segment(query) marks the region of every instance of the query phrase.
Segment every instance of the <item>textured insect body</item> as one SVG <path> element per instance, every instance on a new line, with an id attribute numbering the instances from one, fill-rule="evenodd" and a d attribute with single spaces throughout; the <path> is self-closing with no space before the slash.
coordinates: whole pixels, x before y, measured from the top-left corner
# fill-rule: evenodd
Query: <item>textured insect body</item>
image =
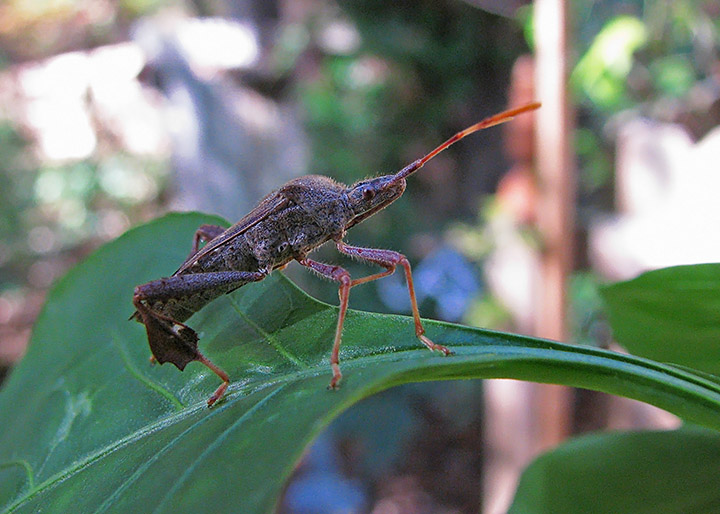
<path id="1" fill-rule="evenodd" d="M 208 225 L 201 226 L 196 233 L 190 255 L 172 276 L 135 287 L 133 302 L 137 310 L 132 317 L 145 325 L 153 359 L 160 363 L 171 362 L 181 370 L 191 361 L 198 361 L 206 365 L 221 378 L 222 384 L 208 400 L 210 406 L 223 395 L 229 383 L 229 376 L 203 355 L 197 348 L 198 336 L 184 321 L 211 301 L 244 285 L 261 280 L 274 270 L 283 268 L 293 259 L 319 274 L 339 283 L 340 308 L 331 357 L 333 375 L 329 387 L 336 388 L 342 376 L 339 366 L 339 349 L 350 289 L 354 286 L 389 275 L 400 265 L 404 270 L 408 286 L 417 337 L 430 349 L 450 354 L 448 349 L 433 342 L 425 336 L 416 301 L 409 262 L 402 254 L 391 250 L 354 247 L 346 244 L 343 239 L 347 230 L 390 204 L 404 193 L 407 177 L 418 170 L 435 155 L 472 132 L 509 120 L 515 115 L 539 108 L 539 103 L 532 103 L 488 118 L 455 135 L 430 153 L 394 174 L 363 180 L 349 187 L 323 176 L 311 175 L 294 179 L 264 198 L 256 208 L 230 228 Z M 327 241 L 333 241 L 341 253 L 386 268 L 381 272 L 355 280 L 341 267 L 314 261 L 306 256 Z"/>

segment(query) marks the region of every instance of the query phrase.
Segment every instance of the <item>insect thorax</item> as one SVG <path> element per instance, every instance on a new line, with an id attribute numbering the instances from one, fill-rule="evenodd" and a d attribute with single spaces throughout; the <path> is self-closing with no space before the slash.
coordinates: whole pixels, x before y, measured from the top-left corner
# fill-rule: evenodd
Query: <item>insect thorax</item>
<path id="1" fill-rule="evenodd" d="M 294 204 L 273 215 L 260 224 L 248 230 L 245 236 L 253 254 L 261 268 L 272 269 L 285 264 L 295 258 L 301 258 L 311 251 L 336 235 L 342 233 L 347 215 L 342 206 L 338 207 L 336 201 L 329 204 L 314 203 L 311 207 Z"/>

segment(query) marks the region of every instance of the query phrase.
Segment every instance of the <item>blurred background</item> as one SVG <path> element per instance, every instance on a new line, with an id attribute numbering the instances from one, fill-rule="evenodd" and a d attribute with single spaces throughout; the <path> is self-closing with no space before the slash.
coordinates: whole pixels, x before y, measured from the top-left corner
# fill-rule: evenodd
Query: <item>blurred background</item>
<path id="1" fill-rule="evenodd" d="M 329 0 L 7 0 L 0 5 L 0 379 L 22 355 L 48 287 L 89 252 L 133 226 L 172 210 L 202 210 L 236 221 L 270 191 L 299 174 L 321 173 L 346 183 L 399 169 L 465 127 L 508 106 L 539 99 L 545 107 L 505 126 L 472 136 L 437 157 L 410 181 L 404 199 L 352 230 L 347 240 L 353 244 L 400 250 L 412 260 L 422 316 L 604 347 L 612 346 L 596 286 L 665 265 L 720 261 L 720 204 L 712 192 L 720 190 L 720 131 L 719 0 L 642 1 L 638 0 L 577 0 L 568 13 L 560 0 L 435 0 L 431 1 Z M 280 510 L 289 513 L 505 512 L 519 473 L 534 455 L 570 435 L 596 429 L 677 426 L 676 418 L 647 406 L 594 393 L 506 381 L 468 381 L 405 386 L 370 398 L 339 418 L 307 453 L 287 487 Z M 395 276 L 353 290 L 351 307 L 380 312 L 410 312 L 403 279 Z M 310 294 L 336 304 L 338 288 L 291 266 L 286 273 Z M 368 271 L 323 247 L 316 258 L 344 264 L 355 275 Z"/>

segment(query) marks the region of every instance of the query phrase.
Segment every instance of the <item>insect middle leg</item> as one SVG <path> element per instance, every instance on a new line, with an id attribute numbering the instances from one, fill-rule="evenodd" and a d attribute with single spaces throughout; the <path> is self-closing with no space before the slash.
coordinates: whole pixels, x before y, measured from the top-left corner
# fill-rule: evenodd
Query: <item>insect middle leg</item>
<path id="1" fill-rule="evenodd" d="M 452 353 L 449 349 L 433 342 L 424 335 L 425 331 L 420 319 L 409 263 L 406 257 L 394 251 L 352 247 L 338 240 L 337 245 L 341 252 L 385 267 L 386 271 L 353 280 L 348 271 L 339 266 L 327 264 L 308 259 L 299 260 L 300 264 L 307 267 L 324 276 L 340 283 L 339 292 L 340 303 L 335 335 L 331 357 L 331 365 L 333 373 L 329 388 L 333 389 L 337 387 L 342 377 L 339 365 L 339 350 L 344 322 L 348 306 L 350 289 L 354 286 L 387 276 L 393 273 L 398 265 L 404 266 L 413 310 L 416 336 L 431 350 L 436 350 L 448 355 Z"/>
<path id="2" fill-rule="evenodd" d="M 183 320 L 213 299 L 250 282 L 259 281 L 266 277 L 267 272 L 223 271 L 180 275 L 153 281 L 136 287 L 134 292 L 133 301 L 140 319 L 146 328 L 149 343 L 153 356 L 159 363 L 170 362 L 181 370 L 191 361 L 199 361 L 215 373 L 223 382 L 208 400 L 209 407 L 223 395 L 229 384 L 229 376 L 200 352 L 197 347 L 198 337 L 193 329 L 172 317 L 179 317 Z"/>
<path id="3" fill-rule="evenodd" d="M 398 265 L 402 266 L 404 270 L 408 287 L 415 327 L 415 334 L 428 349 L 435 351 L 439 351 L 448 356 L 453 352 L 444 346 L 435 343 L 424 335 L 425 331 L 421 321 L 412 276 L 410 264 L 407 258 L 398 252 L 390 250 L 355 247 L 346 244 L 339 239 L 336 243 L 337 250 L 342 253 L 355 258 L 373 263 L 386 268 L 386 271 L 351 281 L 351 286 L 375 280 L 392 274 Z"/>
<path id="4" fill-rule="evenodd" d="M 319 274 L 340 283 L 339 292 L 340 303 L 335 335 L 331 357 L 331 366 L 333 374 L 331 381 L 328 387 L 330 389 L 335 389 L 339 383 L 342 377 L 339 365 L 339 350 L 344 322 L 348 306 L 349 292 L 353 282 L 348 271 L 339 266 L 326 264 L 305 258 L 298 261 L 301 264 L 313 270 Z"/>

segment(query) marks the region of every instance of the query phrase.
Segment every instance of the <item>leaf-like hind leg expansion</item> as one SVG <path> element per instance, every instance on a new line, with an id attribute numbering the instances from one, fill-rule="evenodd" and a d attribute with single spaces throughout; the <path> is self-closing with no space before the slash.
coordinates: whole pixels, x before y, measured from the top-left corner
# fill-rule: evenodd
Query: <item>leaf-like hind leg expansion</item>
<path id="1" fill-rule="evenodd" d="M 409 262 L 406 257 L 398 252 L 390 250 L 355 247 L 346 244 L 339 239 L 336 243 L 337 250 L 342 253 L 355 258 L 373 263 L 386 268 L 386 271 L 351 281 L 350 287 L 363 283 L 372 281 L 392 274 L 398 265 L 402 266 L 405 272 L 414 320 L 416 335 L 427 348 L 434 351 L 439 351 L 449 356 L 453 352 L 444 346 L 435 343 L 424 335 L 425 331 L 421 321 Z"/>
<path id="2" fill-rule="evenodd" d="M 227 373 L 206 358 L 198 349 L 198 336 L 192 328 L 151 307 L 159 303 L 161 309 L 167 301 L 193 297 L 209 290 L 228 292 L 250 282 L 262 280 L 267 274 L 262 272 L 242 272 L 228 271 L 180 275 L 153 281 L 135 288 L 133 302 L 141 321 L 145 325 L 151 351 L 157 363 L 171 362 L 182 371 L 190 361 L 199 361 L 215 373 L 223 382 L 208 400 L 209 407 L 224 394 L 230 381 Z M 197 308 L 191 304 L 189 308 L 197 310 L 207 302 L 199 297 Z"/>
<path id="3" fill-rule="evenodd" d="M 199 360 L 200 353 L 197 348 L 198 337 L 194 330 L 186 325 L 171 318 L 155 311 L 145 305 L 141 297 L 135 295 L 133 301 L 141 321 L 145 325 L 152 354 L 151 363 L 156 362 L 162 364 L 166 362 L 171 362 L 182 371 L 188 363 L 194 360 Z"/>

